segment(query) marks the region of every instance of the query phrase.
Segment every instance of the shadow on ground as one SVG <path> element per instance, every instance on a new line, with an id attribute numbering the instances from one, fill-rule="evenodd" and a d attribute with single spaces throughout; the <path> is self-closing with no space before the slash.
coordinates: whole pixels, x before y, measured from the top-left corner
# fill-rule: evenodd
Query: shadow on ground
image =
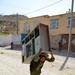
<path id="1" fill-rule="evenodd" d="M 60 53 L 59 50 L 53 50 L 53 52 L 55 55 L 64 56 L 66 57 L 68 52 L 68 50 L 62 50 Z M 71 57 L 75 58 L 75 51 L 70 51 L 69 57 Z"/>
<path id="2" fill-rule="evenodd" d="M 12 50 L 17 51 L 21 51 L 23 49 L 21 47 L 17 47 L 11 48 L 11 46 L 5 46 L 4 48 L 7 50 Z"/>
<path id="3" fill-rule="evenodd" d="M 63 63 L 60 68 L 59 70 L 61 70 L 59 71 L 63 70 L 69 58 L 70 57 L 75 58 L 75 51 L 70 51 L 70 53 L 68 53 L 68 50 L 62 50 L 60 53 L 59 50 L 53 50 L 53 53 L 56 55 L 67 57 L 65 58 L 65 62 L 64 60 Z"/>

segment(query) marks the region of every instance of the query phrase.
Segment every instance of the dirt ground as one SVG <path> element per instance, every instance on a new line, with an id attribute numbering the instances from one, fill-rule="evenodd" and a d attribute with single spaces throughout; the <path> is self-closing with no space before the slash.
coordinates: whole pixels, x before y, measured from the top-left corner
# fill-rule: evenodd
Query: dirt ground
<path id="1" fill-rule="evenodd" d="M 24 65 L 21 61 L 21 51 L 20 50 L 16 50 L 15 48 L 15 50 L 11 50 L 10 47 L 0 47 L 0 75 L 30 75 L 29 66 L 29 64 L 25 64 L 24 62 Z M 69 58 L 66 58 L 65 53 L 67 53 L 63 51 L 61 52 L 56 51 L 58 52 L 54 51 L 53 51 L 55 58 L 55 62 L 51 63 L 50 63 L 46 61 L 42 69 L 42 71 L 41 75 L 75 75 L 75 59 L 74 55 L 75 57 L 75 52 L 72 52 L 72 53 Z M 72 56 L 73 54 L 73 58 Z"/>

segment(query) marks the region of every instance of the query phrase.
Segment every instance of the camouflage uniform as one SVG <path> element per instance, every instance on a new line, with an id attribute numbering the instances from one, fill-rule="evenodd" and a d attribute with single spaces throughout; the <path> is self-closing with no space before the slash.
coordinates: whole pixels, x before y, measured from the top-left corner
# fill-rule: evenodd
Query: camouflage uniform
<path id="1" fill-rule="evenodd" d="M 40 75 L 41 73 L 41 69 L 43 66 L 44 62 L 42 62 L 41 63 L 40 58 L 37 54 L 31 62 L 30 65 L 30 75 Z M 54 60 L 54 58 L 49 59 L 51 58 L 46 58 L 46 61 L 51 62 L 55 61 Z M 32 65 L 33 65 L 33 66 L 32 67 Z"/>

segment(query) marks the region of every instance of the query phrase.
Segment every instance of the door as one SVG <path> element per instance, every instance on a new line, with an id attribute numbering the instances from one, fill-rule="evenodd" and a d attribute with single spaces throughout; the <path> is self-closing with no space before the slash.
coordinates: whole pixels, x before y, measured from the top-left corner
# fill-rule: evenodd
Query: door
<path id="1" fill-rule="evenodd" d="M 68 38 L 65 34 L 63 37 L 62 46 L 63 50 L 68 50 Z"/>

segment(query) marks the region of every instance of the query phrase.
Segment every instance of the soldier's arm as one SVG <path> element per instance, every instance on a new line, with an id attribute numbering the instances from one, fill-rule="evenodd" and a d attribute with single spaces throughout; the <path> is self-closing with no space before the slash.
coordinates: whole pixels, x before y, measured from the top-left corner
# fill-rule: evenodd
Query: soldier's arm
<path id="1" fill-rule="evenodd" d="M 39 56 L 42 52 L 42 49 L 40 49 L 38 53 Z"/>
<path id="2" fill-rule="evenodd" d="M 51 58 L 46 58 L 46 60 L 50 62 L 54 62 L 55 59 L 53 55 L 52 50 L 50 50 Z"/>
<path id="3" fill-rule="evenodd" d="M 40 49 L 38 53 L 38 54 L 35 55 L 34 60 L 36 62 L 40 59 L 39 55 L 42 53 L 42 49 Z"/>
<path id="4" fill-rule="evenodd" d="M 47 58 L 45 59 L 49 62 L 54 62 L 55 58 Z"/>

